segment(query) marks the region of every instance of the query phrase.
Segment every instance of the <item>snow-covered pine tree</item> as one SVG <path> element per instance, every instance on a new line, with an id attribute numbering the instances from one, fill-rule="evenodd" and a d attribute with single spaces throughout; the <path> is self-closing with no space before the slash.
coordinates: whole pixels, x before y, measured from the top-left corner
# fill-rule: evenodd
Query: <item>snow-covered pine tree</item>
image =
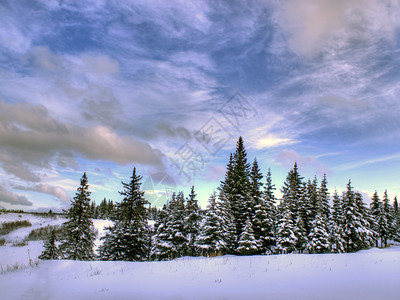
<path id="1" fill-rule="evenodd" d="M 309 212 L 308 221 L 311 222 L 308 227 L 312 228 L 312 224 L 311 224 L 315 219 L 319 209 L 318 188 L 318 181 L 316 177 L 315 176 L 312 182 L 309 178 L 307 185 L 307 192 L 308 198 Z"/>
<path id="2" fill-rule="evenodd" d="M 303 253 L 304 249 L 306 249 L 306 248 L 308 241 L 306 233 L 304 228 L 304 224 L 302 219 L 300 215 L 299 215 L 296 220 L 294 231 L 296 237 L 296 241 L 295 246 L 299 253 Z"/>
<path id="3" fill-rule="evenodd" d="M 330 199 L 329 192 L 327 186 L 327 181 L 326 174 L 324 174 L 319 188 L 317 192 L 317 206 L 319 211 L 321 212 L 323 219 L 328 220 L 330 219 L 330 208 L 329 203 Z"/>
<path id="4" fill-rule="evenodd" d="M 315 252 L 316 253 L 320 253 L 329 252 L 330 250 L 329 235 L 326 220 L 324 215 L 322 211 L 318 211 L 316 216 L 312 223 L 311 231 L 308 237 L 308 241 L 307 248 L 311 253 Z"/>
<path id="5" fill-rule="evenodd" d="M 243 255 L 250 255 L 255 254 L 259 251 L 260 243 L 254 236 L 253 225 L 251 222 L 250 218 L 247 218 L 244 229 L 243 230 L 239 238 L 237 252 Z"/>
<path id="6" fill-rule="evenodd" d="M 235 226 L 235 233 L 231 233 L 229 229 L 229 234 L 234 234 L 229 237 L 228 247 L 230 248 L 229 253 L 235 253 L 239 237 L 244 227 L 245 221 L 249 215 L 248 210 L 248 206 L 251 199 L 250 192 L 250 166 L 247 161 L 247 154 L 243 143 L 243 139 L 240 136 L 237 144 L 235 154 L 231 154 L 224 179 L 221 183 L 219 189 L 219 198 L 221 202 L 221 206 L 223 215 L 221 215 L 226 222 L 230 222 L 232 220 Z M 226 223 L 227 229 L 230 228 L 232 224 Z"/>
<path id="7" fill-rule="evenodd" d="M 297 217 L 299 210 L 300 205 L 299 200 L 301 195 L 301 191 L 302 181 L 303 177 L 301 177 L 298 171 L 297 162 L 295 162 L 293 169 L 289 171 L 281 191 L 283 195 L 282 196 L 281 207 L 285 210 L 289 210 L 292 218 L 292 223 L 294 223 Z"/>
<path id="8" fill-rule="evenodd" d="M 365 214 L 362 210 L 363 205 L 361 195 L 353 191 L 353 187 L 351 186 L 351 182 L 349 179 L 346 192 L 344 192 L 342 201 L 343 205 L 343 220 L 342 225 L 345 243 L 346 252 L 350 252 L 355 251 L 369 247 L 369 245 L 373 244 L 373 231 L 369 228 L 370 226 Z"/>
<path id="9" fill-rule="evenodd" d="M 225 249 L 222 250 L 226 254 L 236 254 L 237 242 L 238 238 L 236 234 L 236 226 L 234 220 L 233 212 L 230 201 L 225 200 L 230 196 L 226 197 L 225 194 L 220 190 L 219 197 L 219 201 L 216 206 L 216 213 L 220 218 L 220 222 L 221 229 L 225 243 Z"/>
<path id="10" fill-rule="evenodd" d="M 385 190 L 384 195 L 382 201 L 382 206 L 383 212 L 387 221 L 387 225 L 388 229 L 387 233 L 383 236 L 384 238 L 384 242 L 386 248 L 388 240 L 389 239 L 394 239 L 397 233 L 396 226 L 396 221 L 394 215 L 394 210 L 390 203 L 389 196 L 388 198 L 387 190 Z"/>
<path id="11" fill-rule="evenodd" d="M 249 177 L 249 182 L 250 186 L 249 191 L 250 196 L 247 204 L 247 208 L 248 216 L 251 220 L 254 216 L 255 212 L 255 206 L 259 204 L 262 201 L 261 196 L 262 198 L 262 193 L 261 189 L 263 185 L 262 180 L 263 176 L 258 166 L 258 163 L 256 159 L 254 159 L 250 172 Z"/>
<path id="12" fill-rule="evenodd" d="M 332 203 L 332 211 L 331 218 L 329 224 L 329 235 L 330 251 L 334 253 L 342 253 L 346 251 L 344 247 L 345 243 L 343 230 L 342 228 L 343 220 L 342 199 L 338 194 L 336 188 L 332 198 L 333 205 Z"/>
<path id="13" fill-rule="evenodd" d="M 288 209 L 282 212 L 282 217 L 278 220 L 277 224 L 276 241 L 276 245 L 274 248 L 274 252 L 284 254 L 294 252 L 296 244 L 296 239 L 294 225 L 292 220 L 291 211 Z"/>
<path id="14" fill-rule="evenodd" d="M 343 221 L 342 201 L 338 194 L 336 188 L 332 198 L 333 205 L 332 203 L 332 221 L 337 225 L 341 225 Z"/>
<path id="15" fill-rule="evenodd" d="M 200 222 L 202 218 L 200 214 L 200 209 L 198 205 L 198 201 L 196 198 L 196 194 L 193 185 L 191 191 L 188 198 L 186 202 L 185 210 L 184 229 L 184 233 L 188 241 L 188 245 L 186 255 L 195 256 L 199 254 L 196 250 L 197 249 L 194 244 L 196 237 L 199 233 Z"/>
<path id="16" fill-rule="evenodd" d="M 344 246 L 345 242 L 343 238 L 343 231 L 341 226 L 333 222 L 330 226 L 330 237 L 329 235 L 330 251 L 333 253 L 341 253 L 345 252 Z"/>
<path id="17" fill-rule="evenodd" d="M 41 254 L 38 258 L 42 260 L 49 260 L 58 259 L 59 257 L 59 253 L 58 248 L 56 244 L 56 236 L 55 231 L 52 230 L 49 234 L 47 238 L 44 243 L 44 249 Z"/>
<path id="18" fill-rule="evenodd" d="M 153 260 L 169 260 L 174 258 L 178 256 L 176 248 L 172 241 L 172 230 L 167 227 L 168 218 L 170 213 L 169 205 L 165 204 L 159 214 L 158 219 L 155 225 L 155 232 L 152 238 L 150 258 Z M 176 197 L 175 192 L 172 196 L 172 199 Z"/>
<path id="19" fill-rule="evenodd" d="M 302 221 L 302 223 L 305 235 L 307 237 L 311 230 L 312 215 L 312 211 L 313 209 L 310 202 L 310 197 L 308 189 L 307 184 L 306 182 L 302 182 L 300 191 L 299 206 L 297 214 L 301 217 Z M 297 224 L 297 220 L 296 218 L 296 222 Z"/>
<path id="20" fill-rule="evenodd" d="M 189 242 L 185 234 L 184 229 L 185 205 L 185 198 L 183 192 L 179 192 L 176 197 L 176 201 L 170 201 L 170 215 L 166 226 L 172 230 L 172 241 L 174 244 L 178 253 L 178 256 L 182 256 L 186 255 L 189 246 Z"/>
<path id="21" fill-rule="evenodd" d="M 381 247 L 386 247 L 387 243 L 387 239 L 390 233 L 390 229 L 389 222 L 387 218 L 387 215 L 383 206 L 383 203 L 380 203 L 378 214 L 375 219 L 375 230 L 381 241 Z"/>
<path id="22" fill-rule="evenodd" d="M 223 254 L 227 250 L 226 237 L 222 229 L 222 225 L 223 223 L 219 214 L 217 206 L 216 193 L 214 192 L 209 199 L 209 204 L 205 213 L 205 216 L 201 222 L 200 231 L 196 238 L 195 245 L 197 249 L 199 249 L 200 254 L 206 256 L 214 256 L 219 254 Z"/>
<path id="23" fill-rule="evenodd" d="M 275 186 L 272 182 L 272 178 L 270 169 L 268 169 L 266 176 L 266 182 L 264 186 L 264 192 L 263 190 L 262 198 L 267 219 L 264 219 L 263 223 L 262 232 L 261 236 L 262 236 L 261 242 L 264 248 L 266 249 L 267 253 L 272 253 L 272 250 L 275 245 L 276 241 L 275 235 L 276 229 L 276 220 L 277 210 L 275 205 L 276 203 L 276 199 L 274 194 L 274 190 L 276 190 Z"/>
<path id="24" fill-rule="evenodd" d="M 236 228 L 236 234 L 238 239 L 243 230 L 246 220 L 249 215 L 249 211 L 248 206 L 251 201 L 249 176 L 250 174 L 250 165 L 247 161 L 247 155 L 242 137 L 239 137 L 236 148 L 236 150 L 233 156 L 233 184 L 232 188 L 230 192 L 231 202 L 232 211 Z"/>
<path id="25" fill-rule="evenodd" d="M 381 202 L 378 195 L 377 191 L 375 191 L 371 199 L 372 200 L 370 204 L 370 213 L 373 221 L 372 225 L 372 229 L 377 233 L 375 240 L 376 247 L 378 247 L 379 237 L 380 228 L 383 224 L 380 225 L 379 222 L 383 223 L 382 222 L 382 218 L 378 223 L 379 218 L 383 217 L 383 215 L 381 215 Z"/>
<path id="26" fill-rule="evenodd" d="M 361 248 L 368 248 L 374 246 L 374 244 L 376 233 L 373 229 L 371 224 L 373 223 L 373 219 L 372 218 L 369 210 L 366 206 L 363 200 L 361 193 L 357 192 L 355 194 L 355 201 L 357 209 L 360 215 L 361 225 L 362 228 L 365 228 L 365 231 L 360 231 L 362 238 L 363 236 L 363 242 L 359 244 Z"/>
<path id="27" fill-rule="evenodd" d="M 257 160 L 254 159 L 250 174 L 250 196 L 251 202 L 248 203 L 248 217 L 251 221 L 253 225 L 254 235 L 258 242 L 260 246 L 258 249 L 258 253 L 264 253 L 267 249 L 265 243 L 264 236 L 265 232 L 270 225 L 269 218 L 267 212 L 265 200 L 261 188 L 264 185 L 261 181 L 263 177 L 258 166 Z"/>
<path id="28" fill-rule="evenodd" d="M 91 211 L 90 206 L 91 204 L 88 180 L 85 172 L 81 179 L 81 183 L 77 190 L 76 195 L 72 200 L 71 206 L 67 212 L 66 210 L 66 216 L 69 220 L 64 225 L 65 230 L 63 232 L 62 242 L 59 247 L 60 254 L 62 258 L 74 260 L 94 260 L 95 254 L 93 250 L 94 242 L 96 235 L 91 216 Z"/>
<path id="29" fill-rule="evenodd" d="M 400 241 L 400 211 L 399 204 L 397 198 L 397 196 L 395 196 L 393 204 L 393 208 L 395 221 L 396 227 L 397 236 L 396 237 L 395 236 L 396 240 Z"/>
<path id="30" fill-rule="evenodd" d="M 134 168 L 132 176 L 130 177 L 131 181 L 127 183 L 122 182 L 123 190 L 119 193 L 124 197 L 121 202 L 117 204 L 117 208 L 115 214 L 114 225 L 108 228 L 108 231 L 103 238 L 104 242 L 100 249 L 101 259 L 106 260 L 142 261 L 149 259 L 150 231 L 148 224 L 148 209 L 144 206 L 149 203 L 144 197 L 144 191 L 141 190 L 141 182 L 142 176 L 136 174 L 136 168 Z"/>

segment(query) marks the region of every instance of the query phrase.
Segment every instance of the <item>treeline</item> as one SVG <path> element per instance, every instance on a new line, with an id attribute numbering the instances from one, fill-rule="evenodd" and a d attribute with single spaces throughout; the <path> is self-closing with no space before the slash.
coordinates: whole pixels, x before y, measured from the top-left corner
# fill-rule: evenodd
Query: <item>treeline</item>
<path id="1" fill-rule="evenodd" d="M 269 169 L 264 178 L 256 160 L 249 164 L 242 138 L 239 138 L 235 152 L 230 155 L 226 173 L 217 191 L 211 194 L 207 208 L 203 211 L 199 207 L 194 187 L 186 198 L 182 192 L 173 195 L 161 210 L 149 209 L 141 187 L 141 177 L 134 168 L 130 183 L 123 183 L 122 202 L 113 204 L 112 217 L 115 224 L 107 229 L 97 256 L 93 251 L 94 233 L 91 219 L 93 215 L 91 207 L 86 174 L 82 177 L 81 184 L 67 214 L 70 220 L 66 223 L 67 229 L 59 247 L 55 246 L 54 236 L 46 242 L 42 257 L 88 260 L 92 259 L 140 261 L 149 260 L 167 260 L 182 256 L 215 255 L 232 254 L 241 255 L 287 253 L 297 252 L 302 253 L 352 252 L 375 246 L 386 246 L 389 240 L 399 240 L 400 215 L 397 197 L 391 205 L 386 190 L 381 200 L 375 191 L 370 207 L 366 207 L 361 194 L 354 190 L 349 180 L 346 191 L 340 195 L 335 191 L 331 198 L 327 188 L 327 179 L 325 174 L 319 183 L 317 178 L 305 180 L 300 174 L 296 162 L 289 172 L 281 189 L 282 197 L 278 202 L 274 194 L 275 189 Z M 156 220 L 154 227 L 148 226 L 150 213 Z"/>

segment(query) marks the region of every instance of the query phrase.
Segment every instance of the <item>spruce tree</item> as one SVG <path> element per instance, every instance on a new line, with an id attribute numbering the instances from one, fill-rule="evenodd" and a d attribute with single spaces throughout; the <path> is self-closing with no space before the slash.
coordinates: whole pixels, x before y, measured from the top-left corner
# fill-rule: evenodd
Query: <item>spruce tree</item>
<path id="1" fill-rule="evenodd" d="M 259 241 L 255 238 L 252 224 L 250 219 L 249 217 L 246 221 L 245 226 L 239 238 L 237 251 L 241 254 L 244 255 L 249 255 L 256 254 L 260 245 Z"/>
<path id="2" fill-rule="evenodd" d="M 252 201 L 250 190 L 250 166 L 247 161 L 247 154 L 244 145 L 243 140 L 240 136 L 236 146 L 236 151 L 230 158 L 224 180 L 219 187 L 220 195 L 219 197 L 225 210 L 224 215 L 225 213 L 224 219 L 228 222 L 230 222 L 231 216 L 235 227 L 235 231 L 229 238 L 230 241 L 228 243 L 231 253 L 235 253 L 239 237 L 244 227 L 247 217 L 252 218 L 251 211 L 248 206 Z M 225 224 L 230 228 L 232 224 Z"/>
<path id="3" fill-rule="evenodd" d="M 296 220 L 294 231 L 296 237 L 296 241 L 295 246 L 299 253 L 302 253 L 306 247 L 308 242 L 307 236 L 305 230 L 303 221 L 300 215 L 299 215 Z"/>
<path id="4" fill-rule="evenodd" d="M 289 171 L 281 191 L 283 195 L 282 196 L 281 207 L 289 210 L 292 218 L 292 223 L 295 221 L 299 212 L 301 192 L 302 181 L 303 177 L 301 177 L 298 171 L 297 162 L 295 162 L 293 169 Z"/>
<path id="5" fill-rule="evenodd" d="M 317 192 L 317 200 L 318 204 L 317 205 L 318 209 L 321 213 L 324 220 L 326 220 L 326 221 L 330 219 L 330 209 L 329 202 L 330 198 L 327 186 L 327 181 L 326 174 L 324 174 L 319 188 Z"/>
<path id="6" fill-rule="evenodd" d="M 209 199 L 209 204 L 206 211 L 205 216 L 201 223 L 199 233 L 196 238 L 195 245 L 199 251 L 201 255 L 209 256 L 213 256 L 225 252 L 227 248 L 226 239 L 222 226 L 223 223 L 219 214 L 217 206 L 216 193 L 214 192 Z"/>
<path id="7" fill-rule="evenodd" d="M 381 215 L 381 202 L 378 195 L 377 191 L 375 191 L 371 199 L 372 200 L 370 204 L 370 213 L 373 220 L 372 227 L 372 228 L 377 234 L 376 233 L 375 243 L 377 248 L 378 246 L 378 241 L 380 236 L 379 232 L 381 231 L 380 226 L 379 223 L 382 223 L 382 219 L 378 221 L 383 215 Z"/>
<path id="8" fill-rule="evenodd" d="M 335 191 L 332 198 L 333 205 L 332 203 L 332 220 L 335 224 L 336 225 L 341 225 L 343 221 L 343 220 L 342 201 L 336 190 Z"/>
<path id="9" fill-rule="evenodd" d="M 343 221 L 342 225 L 346 252 L 350 252 L 355 251 L 369 247 L 374 241 L 373 237 L 373 233 L 370 228 L 370 225 L 363 209 L 363 204 L 361 195 L 359 193 L 355 193 L 351 185 L 351 181 L 349 180 L 346 191 L 343 195 Z"/>
<path id="10" fill-rule="evenodd" d="M 290 210 L 283 211 L 283 213 L 277 224 L 276 243 L 274 250 L 278 253 L 284 253 L 282 254 L 290 253 L 294 251 L 296 247 L 296 239 L 295 230 Z"/>
<path id="11" fill-rule="evenodd" d="M 308 241 L 307 247 L 310 253 L 316 252 L 314 253 L 322 253 L 330 251 L 329 236 L 325 217 L 321 211 L 319 211 L 316 216 L 312 224 L 312 228 L 310 233 L 308 237 L 309 243 Z"/>
<path id="12" fill-rule="evenodd" d="M 151 249 L 150 258 L 153 260 L 169 260 L 174 258 L 178 256 L 178 253 L 174 244 L 172 240 L 172 235 L 173 233 L 171 229 L 167 227 L 168 219 L 170 212 L 170 206 L 164 205 L 162 210 L 161 210 L 159 215 L 158 220 L 155 225 L 155 233 L 152 237 Z M 176 197 L 175 192 L 172 196 L 173 198 Z"/>
<path id="13" fill-rule="evenodd" d="M 194 245 L 197 234 L 198 236 L 201 218 L 200 211 L 196 197 L 196 192 L 195 194 L 194 186 L 192 186 L 191 191 L 188 198 L 186 202 L 185 210 L 184 229 L 184 233 L 188 242 L 188 247 L 186 255 L 192 256 L 196 256 L 198 254 Z"/>
<path id="14" fill-rule="evenodd" d="M 44 245 L 44 249 L 41 254 L 38 258 L 42 260 L 49 260 L 58 259 L 59 257 L 59 252 L 58 248 L 56 244 L 56 236 L 55 231 L 52 230 L 49 234 L 47 240 L 45 240 Z"/>
<path id="15" fill-rule="evenodd" d="M 132 176 L 130 177 L 131 181 L 128 183 L 121 182 L 124 190 L 119 193 L 124 197 L 116 207 L 114 225 L 108 228 L 108 233 L 103 237 L 104 243 L 100 248 L 100 252 L 102 260 L 144 261 L 148 259 L 149 255 L 150 239 L 150 230 L 148 224 L 148 209 L 144 206 L 149 203 L 144 197 L 144 191 L 141 190 L 141 182 L 142 176 L 136 174 L 136 168 L 134 168 Z"/>
<path id="16" fill-rule="evenodd" d="M 247 161 L 247 154 L 244 145 L 242 137 L 239 137 L 237 144 L 236 151 L 233 156 L 233 179 L 234 184 L 230 196 L 232 201 L 231 205 L 236 229 L 237 240 L 238 239 L 245 225 L 246 220 L 249 215 L 249 211 L 248 206 L 251 201 L 249 176 L 250 174 L 250 166 Z"/>
<path id="17" fill-rule="evenodd" d="M 331 223 L 330 237 L 329 235 L 330 251 L 333 253 L 341 253 L 345 252 L 345 248 L 344 247 L 345 241 L 343 237 L 343 231 L 341 226 L 336 224 L 337 223 L 333 223 L 332 225 Z"/>
<path id="18" fill-rule="evenodd" d="M 66 216 L 69 220 L 64 225 L 65 228 L 64 233 L 63 240 L 59 247 L 62 258 L 74 260 L 93 260 L 95 256 L 93 249 L 94 243 L 96 236 L 91 217 L 91 202 L 88 182 L 86 174 L 85 172 L 82 177 L 80 186 L 77 190 L 76 195 L 72 200 L 70 209 L 66 212 Z"/>

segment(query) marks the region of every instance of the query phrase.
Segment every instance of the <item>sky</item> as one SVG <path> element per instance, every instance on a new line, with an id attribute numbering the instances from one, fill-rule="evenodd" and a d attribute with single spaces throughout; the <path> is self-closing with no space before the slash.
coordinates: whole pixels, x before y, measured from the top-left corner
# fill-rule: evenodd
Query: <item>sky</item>
<path id="1" fill-rule="evenodd" d="M 1 0 L 0 5 L 0 207 L 33 211 L 61 210 L 67 208 L 78 187 L 83 173 L 87 173 L 92 199 L 98 203 L 104 198 L 120 201 L 121 181 L 129 182 L 134 166 L 142 177 L 142 187 L 153 206 L 161 206 L 172 192 L 182 190 L 187 194 L 194 184 L 201 207 L 205 208 L 209 195 L 218 187 L 239 136 L 243 137 L 250 163 L 256 158 L 264 175 L 270 167 L 277 197 L 288 172 L 296 160 L 301 174 L 306 180 L 326 173 L 330 192 L 344 190 L 349 179 L 368 204 L 375 189 L 382 196 L 386 188 L 391 199 L 400 194 L 400 54 L 400 0 L 386 0 L 188 1 L 103 1 Z"/>

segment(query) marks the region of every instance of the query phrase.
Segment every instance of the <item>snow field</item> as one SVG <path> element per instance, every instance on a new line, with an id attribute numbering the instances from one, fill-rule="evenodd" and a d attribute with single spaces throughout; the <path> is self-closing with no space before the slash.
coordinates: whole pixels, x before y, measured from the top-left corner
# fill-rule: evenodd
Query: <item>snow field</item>
<path id="1" fill-rule="evenodd" d="M 195 258 L 187 257 L 165 262 L 104 262 L 50 261 L 40 262 L 38 267 L 2 274 L 0 282 L 0 290 L 6 299 L 278 299 L 394 299 L 399 299 L 400 289 L 398 282 L 400 271 L 400 247 L 384 250 L 374 249 L 351 254 L 304 254 L 261 256 L 226 256 L 211 258 Z"/>
<path id="2" fill-rule="evenodd" d="M 61 260 L 41 261 L 38 266 L 22 268 L 13 272 L 3 272 L 0 276 L 0 299 L 35 299 L 73 300 L 84 299 L 232 299 L 269 299 L 273 300 L 288 299 L 310 300 L 339 299 L 366 300 L 373 299 L 398 300 L 400 293 L 400 247 L 396 246 L 385 249 L 374 249 L 347 254 L 302 254 L 259 256 L 224 256 L 211 258 L 199 257 L 186 257 L 164 262 L 124 262 L 94 261 L 86 262 Z M 17 263 L 21 265 L 29 266 L 28 249 L 31 260 L 35 260 L 43 248 L 43 241 L 34 241 L 23 247 L 12 247 L 10 243 L 0 248 L 0 263 L 3 267 Z M 9 240 L 23 238 L 36 226 L 45 226 L 61 220 L 45 220 L 41 217 L 26 215 L 33 225 L 31 228 L 22 228 L 20 232 L 10 232 Z M 103 226 L 110 226 L 111 221 L 93 220 L 100 236 L 104 234 Z M 0 222 L 16 220 L 0 214 Z"/>

